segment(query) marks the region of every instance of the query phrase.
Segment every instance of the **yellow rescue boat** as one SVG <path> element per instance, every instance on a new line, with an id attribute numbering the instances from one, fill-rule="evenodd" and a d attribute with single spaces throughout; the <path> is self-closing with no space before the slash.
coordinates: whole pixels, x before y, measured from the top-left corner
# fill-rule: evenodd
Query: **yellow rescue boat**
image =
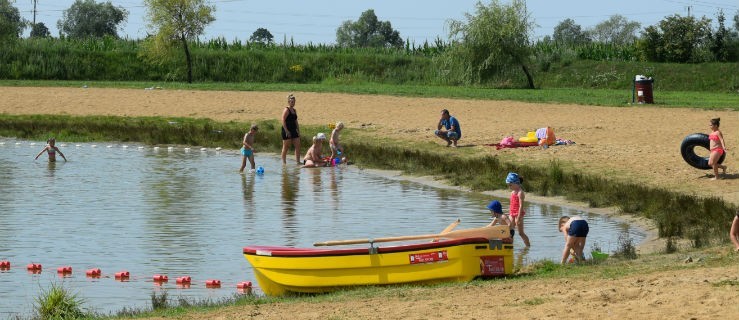
<path id="1" fill-rule="evenodd" d="M 369 248 L 322 249 L 269 246 L 250 246 L 243 248 L 243 253 L 252 266 L 261 291 L 268 295 L 275 296 L 283 295 L 289 292 L 308 293 L 329 292 L 343 287 L 413 283 L 430 283 L 450 281 L 469 281 L 477 277 L 487 277 L 502 276 L 513 273 L 513 246 L 510 237 L 501 238 L 480 237 L 466 238 L 455 238 L 441 241 L 389 246 L 375 246 L 374 242 L 383 242 L 405 237 L 370 239 L 364 241 L 371 243 Z M 426 236 L 426 238 L 441 237 L 451 234 L 463 235 L 469 230 Z M 487 227 L 509 233 L 507 227 Z M 338 241 L 334 244 L 344 244 L 348 241 Z M 422 236 L 408 236 L 417 238 Z"/>

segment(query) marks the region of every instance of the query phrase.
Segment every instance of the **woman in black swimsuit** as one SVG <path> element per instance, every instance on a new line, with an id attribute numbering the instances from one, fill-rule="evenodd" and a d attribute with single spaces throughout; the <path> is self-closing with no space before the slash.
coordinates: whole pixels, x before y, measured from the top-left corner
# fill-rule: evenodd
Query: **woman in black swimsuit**
<path id="1" fill-rule="evenodd" d="M 288 97 L 288 105 L 284 110 L 282 116 L 282 125 L 281 132 L 283 143 L 281 155 L 283 164 L 285 164 L 288 150 L 291 144 L 293 145 L 297 164 L 302 164 L 300 160 L 300 135 L 297 112 L 294 107 L 295 103 L 295 96 L 291 93 Z"/>

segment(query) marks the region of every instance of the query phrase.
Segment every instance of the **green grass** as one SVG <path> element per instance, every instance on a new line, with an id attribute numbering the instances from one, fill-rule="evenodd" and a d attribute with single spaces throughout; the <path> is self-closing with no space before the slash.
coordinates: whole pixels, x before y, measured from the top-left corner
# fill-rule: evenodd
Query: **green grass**
<path id="1" fill-rule="evenodd" d="M 53 319 L 57 320 L 70 319 L 80 319 L 88 316 L 82 309 L 83 300 L 76 295 L 69 292 L 69 290 L 60 285 L 52 284 L 48 290 L 42 291 L 41 295 L 36 298 L 35 310 L 40 319 Z"/>
<path id="2" fill-rule="evenodd" d="M 288 91 L 382 95 L 416 97 L 491 100 L 509 100 L 539 103 L 554 103 L 625 107 L 631 107 L 632 91 L 629 83 L 622 90 L 611 89 L 591 89 L 569 88 L 541 89 L 530 90 L 524 89 L 493 89 L 477 87 L 411 85 L 397 85 L 373 83 L 337 84 L 333 83 L 299 84 L 280 83 L 276 84 L 252 83 L 202 83 L 190 84 L 178 82 L 154 82 L 80 81 L 0 80 L 0 86 L 11 87 L 67 87 L 120 88 L 141 89 L 158 86 L 166 90 L 180 90 L 184 89 L 199 90 L 248 91 Z M 654 96 L 656 107 L 687 107 L 707 109 L 722 109 L 739 110 L 739 93 L 672 91 L 655 91 Z"/>

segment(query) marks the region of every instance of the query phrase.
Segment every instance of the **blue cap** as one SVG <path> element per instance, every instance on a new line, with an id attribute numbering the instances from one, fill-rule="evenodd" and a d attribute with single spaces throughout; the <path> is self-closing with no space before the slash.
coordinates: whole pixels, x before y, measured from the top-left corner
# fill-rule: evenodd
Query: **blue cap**
<path id="1" fill-rule="evenodd" d="M 508 174 L 506 178 L 506 183 L 518 184 L 522 184 L 520 182 L 520 179 L 517 173 L 514 173 L 512 172 Z"/>
<path id="2" fill-rule="evenodd" d="M 492 200 L 487 206 L 488 209 L 495 213 L 502 213 L 502 207 L 501 203 L 497 200 Z"/>

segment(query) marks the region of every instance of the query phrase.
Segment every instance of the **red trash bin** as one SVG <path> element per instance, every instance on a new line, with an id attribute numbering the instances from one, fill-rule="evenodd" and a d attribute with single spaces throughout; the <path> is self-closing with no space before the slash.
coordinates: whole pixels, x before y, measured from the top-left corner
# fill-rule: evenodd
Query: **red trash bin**
<path id="1" fill-rule="evenodd" d="M 643 104 L 654 104 L 653 93 L 653 86 L 654 80 L 651 78 L 647 78 L 643 76 L 637 75 L 634 81 L 634 89 L 636 97 L 636 103 Z"/>

